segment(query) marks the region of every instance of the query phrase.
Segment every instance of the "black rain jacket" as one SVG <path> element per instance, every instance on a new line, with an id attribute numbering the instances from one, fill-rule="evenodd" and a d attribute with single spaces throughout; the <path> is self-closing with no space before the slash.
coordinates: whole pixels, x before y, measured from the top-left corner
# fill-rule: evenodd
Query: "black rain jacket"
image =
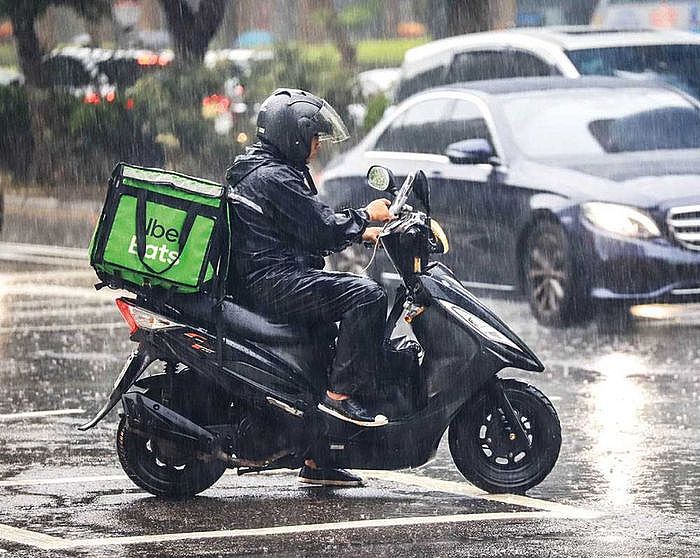
<path id="1" fill-rule="evenodd" d="M 243 155 L 237 157 L 227 173 L 228 197 L 231 207 L 231 256 L 230 291 L 232 286 L 231 281 L 246 281 L 251 284 L 265 277 L 269 279 L 276 273 L 286 274 L 311 268 L 323 269 L 323 255 L 341 250 L 360 239 L 369 221 L 367 211 L 350 209 L 337 213 L 318 199 L 316 189 L 306 166 L 296 166 L 285 160 L 275 147 L 265 143 L 256 143 Z"/>

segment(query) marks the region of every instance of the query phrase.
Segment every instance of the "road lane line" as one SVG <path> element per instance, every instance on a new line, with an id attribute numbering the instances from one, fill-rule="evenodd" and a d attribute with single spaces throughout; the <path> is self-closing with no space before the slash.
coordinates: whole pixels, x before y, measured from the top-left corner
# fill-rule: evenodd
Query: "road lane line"
<path id="1" fill-rule="evenodd" d="M 21 263 L 25 263 L 45 265 L 52 265 L 62 267 L 83 267 L 86 262 L 70 258 L 65 258 L 45 256 L 0 253 L 0 260 L 5 261 Z"/>
<path id="2" fill-rule="evenodd" d="M 390 471 L 366 470 L 361 473 L 370 478 L 452 494 L 461 495 L 476 499 L 491 501 L 523 507 L 584 519 L 599 518 L 601 514 L 584 508 L 520 495 L 508 494 L 490 494 L 466 482 L 458 482 L 442 480 L 408 473 Z M 105 476 L 77 477 L 68 477 L 48 479 L 21 479 L 0 481 L 0 487 L 23 486 L 38 486 L 44 484 L 65 484 L 95 482 L 124 481 L 129 478 L 124 475 L 107 475 Z M 271 471 L 263 474 L 279 474 L 281 471 Z"/>
<path id="3" fill-rule="evenodd" d="M 44 550 L 51 550 L 64 548 L 65 540 L 60 538 L 3 524 L 0 524 L 0 540 L 5 540 L 11 542 L 30 546 Z"/>
<path id="4" fill-rule="evenodd" d="M 21 479 L 0 481 L 0 488 L 5 487 L 38 486 L 67 484 L 102 483 L 114 481 L 124 481 L 129 480 L 125 474 L 118 475 L 87 476 L 77 477 L 50 478 L 32 479 Z"/>
<path id="5" fill-rule="evenodd" d="M 59 246 L 34 244 L 26 243 L 0 242 L 0 253 L 6 253 L 11 254 L 15 252 L 27 254 L 77 259 L 87 261 L 88 259 L 88 252 L 87 248 L 82 248 Z"/>
<path id="6" fill-rule="evenodd" d="M 119 316 L 117 308 L 112 302 L 106 302 L 93 305 L 72 306 L 56 309 L 39 309 L 14 311 L 11 316 L 12 320 L 16 321 L 40 318 L 71 317 L 82 315 L 93 315 L 106 312 Z"/>
<path id="7" fill-rule="evenodd" d="M 365 471 L 364 473 L 369 477 L 401 484 L 420 487 L 447 493 L 459 494 L 478 499 L 503 503 L 525 507 L 582 518 L 595 518 L 601 516 L 598 512 L 555 502 L 520 495 L 508 494 L 490 494 L 470 484 L 443 480 L 407 473 L 388 471 Z"/>
<path id="8" fill-rule="evenodd" d="M 34 326 L 10 327 L 0 328 L 0 335 L 10 334 L 11 335 L 26 333 L 41 332 L 52 332 L 75 331 L 88 330 L 92 331 L 105 330 L 110 330 L 126 326 L 123 322 L 107 322 L 109 323 L 81 324 L 67 324 Z"/>
<path id="9" fill-rule="evenodd" d="M 124 293 L 115 291 L 110 289 L 98 291 L 92 287 L 79 287 L 67 285 L 54 285 L 31 283 L 22 283 L 20 284 L 0 284 L 0 296 L 16 296 L 25 295 L 30 296 L 59 297 L 63 297 L 71 299 L 82 298 L 104 300 L 113 299 Z"/>
<path id="10" fill-rule="evenodd" d="M 0 422 L 4 422 L 16 420 L 23 420 L 29 418 L 40 418 L 54 416 L 69 415 L 84 414 L 85 410 L 77 408 L 73 409 L 64 409 L 54 410 L 34 411 L 14 413 L 0 414 Z"/>
<path id="11" fill-rule="evenodd" d="M 548 519 L 570 519 L 564 514 L 539 511 L 534 512 L 504 512 L 404 517 L 347 521 L 343 522 L 290 525 L 277 527 L 188 532 L 153 535 L 90 538 L 82 539 L 62 539 L 59 544 L 61 549 L 88 548 L 142 544 L 150 544 L 196 540 L 289 535 L 395 527 L 466 523 L 471 522 Z"/>
<path id="12" fill-rule="evenodd" d="M 53 270 L 50 272 L 28 272 L 6 273 L 0 273 L 0 281 L 7 282 L 22 282 L 28 280 L 35 281 L 49 281 L 53 284 L 60 279 L 74 279 L 91 278 L 96 279 L 95 271 L 91 268 L 87 268 L 82 270 Z"/>

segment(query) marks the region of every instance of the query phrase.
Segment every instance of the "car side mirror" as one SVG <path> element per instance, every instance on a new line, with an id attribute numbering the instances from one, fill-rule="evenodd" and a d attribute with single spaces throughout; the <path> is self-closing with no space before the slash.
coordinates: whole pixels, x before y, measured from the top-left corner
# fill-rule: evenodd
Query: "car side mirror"
<path id="1" fill-rule="evenodd" d="M 453 164 L 493 164 L 495 155 L 494 151 L 489 141 L 482 138 L 459 141 L 448 145 L 444 153 Z"/>

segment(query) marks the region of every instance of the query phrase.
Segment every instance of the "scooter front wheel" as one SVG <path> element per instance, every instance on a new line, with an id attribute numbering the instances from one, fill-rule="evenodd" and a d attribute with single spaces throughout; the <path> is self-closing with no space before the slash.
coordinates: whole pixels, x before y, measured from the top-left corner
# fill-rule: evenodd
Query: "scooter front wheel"
<path id="1" fill-rule="evenodd" d="M 499 380 L 530 442 L 529 448 L 523 449 L 514 439 L 501 410 L 498 395 L 485 389 L 463 408 L 449 426 L 449 445 L 452 458 L 461 473 L 469 482 L 491 493 L 523 493 L 541 482 L 552 470 L 557 460 L 561 445 L 561 429 L 557 413 L 548 398 L 536 388 L 524 382 L 509 379 Z"/>

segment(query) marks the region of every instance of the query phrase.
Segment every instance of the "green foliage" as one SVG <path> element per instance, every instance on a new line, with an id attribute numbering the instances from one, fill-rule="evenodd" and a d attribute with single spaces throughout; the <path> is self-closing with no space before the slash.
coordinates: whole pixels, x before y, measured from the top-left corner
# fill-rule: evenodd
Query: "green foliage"
<path id="1" fill-rule="evenodd" d="M 389 99 L 383 94 L 379 94 L 371 97 L 367 103 L 367 111 L 364 119 L 363 126 L 364 131 L 367 132 L 380 121 L 386 109 L 390 104 Z"/>
<path id="2" fill-rule="evenodd" d="M 423 44 L 429 41 L 429 38 L 421 38 L 417 39 L 398 39 L 376 40 L 367 40 L 358 42 L 357 49 L 357 54 L 358 64 L 364 69 L 368 69 L 382 67 L 395 67 L 401 65 L 405 52 L 409 49 Z"/>
<path id="3" fill-rule="evenodd" d="M 338 19 L 341 25 L 351 28 L 356 28 L 368 25 L 373 21 L 380 18 L 382 9 L 382 3 L 375 0 L 361 0 L 350 5 L 343 9 L 338 15 Z"/>
<path id="4" fill-rule="evenodd" d="M 0 66 L 5 66 L 15 68 L 17 67 L 18 63 L 16 52 L 14 44 L 10 43 L 6 43 L 4 44 L 0 44 Z"/>
<path id="5" fill-rule="evenodd" d="M 406 50 L 423 44 L 430 39 L 397 39 L 375 40 L 365 40 L 357 42 L 357 60 L 360 71 L 370 69 L 384 67 L 396 67 L 401 65 Z M 326 64 L 340 64 L 341 58 L 334 44 L 330 43 L 318 43 L 300 46 L 299 51 L 304 62 Z"/>
<path id="6" fill-rule="evenodd" d="M 249 82 L 248 89 L 249 96 L 258 101 L 264 100 L 277 87 L 290 87 L 303 89 L 325 98 L 345 118 L 343 112 L 349 103 L 354 102 L 355 77 L 340 66 L 334 50 L 315 50 L 313 56 L 306 56 L 306 49 L 294 44 L 286 45 L 279 44 L 275 47 L 273 59 L 256 65 L 251 74 L 256 78 Z"/>
<path id="7" fill-rule="evenodd" d="M 166 152 L 166 165 L 180 171 L 221 181 L 226 167 L 242 148 L 231 136 L 217 134 L 212 121 L 205 119 L 202 114 L 202 100 L 207 96 L 221 91 L 223 84 L 222 76 L 216 72 L 203 67 L 188 66 L 170 68 L 163 72 L 142 78 L 126 92 L 134 100 L 133 117 L 140 127 L 156 138 Z"/>

